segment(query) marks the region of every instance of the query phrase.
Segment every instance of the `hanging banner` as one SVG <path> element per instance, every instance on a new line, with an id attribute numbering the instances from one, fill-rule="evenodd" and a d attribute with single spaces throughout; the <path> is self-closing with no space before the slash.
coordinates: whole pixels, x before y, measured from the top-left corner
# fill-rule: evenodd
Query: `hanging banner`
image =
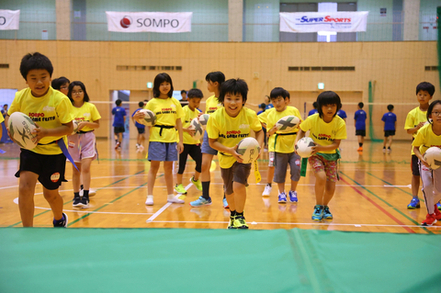
<path id="1" fill-rule="evenodd" d="M 305 33 L 322 31 L 339 32 L 351 32 L 366 31 L 368 11 L 363 11 L 359 12 L 307 12 L 285 13 L 280 13 L 280 31 L 285 32 Z"/>
<path id="2" fill-rule="evenodd" d="M 191 32 L 191 26 L 192 12 L 180 12 L 176 13 L 160 12 L 110 12 L 106 11 L 108 26 L 108 31 L 117 32 L 131 32 L 129 33 L 141 32 L 177 33 Z"/>
<path id="3" fill-rule="evenodd" d="M 14 10 L 16 11 L 10 10 L 0 10 L 0 30 L 19 30 L 19 26 L 20 10 Z"/>

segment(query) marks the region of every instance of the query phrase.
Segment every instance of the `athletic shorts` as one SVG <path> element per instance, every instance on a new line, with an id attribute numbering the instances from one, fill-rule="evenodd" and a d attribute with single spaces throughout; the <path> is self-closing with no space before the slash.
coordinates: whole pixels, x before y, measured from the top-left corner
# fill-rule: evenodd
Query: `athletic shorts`
<path id="1" fill-rule="evenodd" d="M 411 160 L 411 165 L 412 175 L 416 176 L 420 176 L 419 160 L 417 156 L 416 155 L 412 155 Z"/>
<path id="2" fill-rule="evenodd" d="M 317 173 L 323 170 L 326 174 L 327 181 L 336 182 L 339 180 L 337 169 L 337 161 L 328 161 L 322 157 L 316 154 L 309 157 L 308 161 L 315 173 Z"/>
<path id="3" fill-rule="evenodd" d="M 217 155 L 218 153 L 218 151 L 210 147 L 209 143 L 209 139 L 208 136 L 207 131 L 205 131 L 203 139 L 202 147 L 201 148 L 201 152 L 206 154 Z"/>
<path id="4" fill-rule="evenodd" d="M 196 172 L 197 172 L 201 173 L 202 157 L 201 149 L 199 144 L 195 145 L 188 144 L 184 144 L 184 148 L 183 152 L 179 155 L 179 165 L 178 174 L 183 174 L 185 170 L 188 154 L 194 160 L 196 164 L 196 169 L 195 167 Z"/>
<path id="5" fill-rule="evenodd" d="M 144 134 L 145 132 L 145 128 L 141 128 L 137 127 L 138 134 Z"/>
<path id="6" fill-rule="evenodd" d="M 269 160 L 268 167 L 275 167 L 275 152 L 268 152 Z"/>
<path id="7" fill-rule="evenodd" d="M 68 137 L 68 150 L 73 159 L 75 163 L 80 163 L 82 159 L 93 158 L 91 159 L 96 159 L 97 155 L 96 150 L 96 141 L 95 136 L 93 131 L 85 133 L 79 133 Z"/>
<path id="8" fill-rule="evenodd" d="M 148 155 L 148 160 L 151 161 L 177 161 L 178 159 L 177 144 L 176 142 L 170 143 L 154 142 L 150 142 L 149 144 Z"/>
<path id="9" fill-rule="evenodd" d="M 250 174 L 251 166 L 251 164 L 244 164 L 236 162 L 228 169 L 221 168 L 221 174 L 224 184 L 224 191 L 226 195 L 230 195 L 234 192 L 233 187 L 233 182 L 237 182 L 246 186 L 248 185 L 247 180 Z"/>
<path id="10" fill-rule="evenodd" d="M 18 171 L 16 172 L 15 177 L 19 178 L 22 171 L 29 171 L 39 175 L 38 180 L 46 189 L 50 190 L 54 190 L 58 189 L 62 182 L 67 182 L 64 177 L 65 173 L 66 158 L 64 154 L 52 155 L 46 155 L 38 154 L 28 150 L 21 149 L 20 158 L 20 166 Z"/>
<path id="11" fill-rule="evenodd" d="M 123 133 L 125 132 L 125 127 L 123 126 L 121 127 L 114 127 L 114 134 Z"/>
<path id="12" fill-rule="evenodd" d="M 360 136 L 365 137 L 366 135 L 366 130 L 356 130 L 355 136 L 356 134 L 356 136 Z"/>
<path id="13" fill-rule="evenodd" d="M 394 130 L 390 130 L 388 131 L 384 131 L 384 135 L 385 137 L 394 136 L 396 131 Z"/>
<path id="14" fill-rule="evenodd" d="M 300 181 L 300 176 L 301 160 L 300 156 L 293 152 L 291 153 L 279 153 L 275 152 L 275 168 L 274 177 L 273 181 L 277 183 L 285 183 L 286 177 L 287 167 L 289 163 L 290 169 L 291 174 L 290 179 L 293 181 Z"/>

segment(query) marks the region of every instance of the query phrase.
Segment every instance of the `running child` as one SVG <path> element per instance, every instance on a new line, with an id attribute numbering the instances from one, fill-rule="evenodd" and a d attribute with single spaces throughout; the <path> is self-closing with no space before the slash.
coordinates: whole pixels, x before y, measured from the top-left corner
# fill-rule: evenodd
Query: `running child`
<path id="1" fill-rule="evenodd" d="M 145 105 L 144 102 L 140 101 L 138 104 L 139 108 L 133 112 L 132 117 L 132 121 L 137 129 L 138 133 L 136 146 L 136 150 L 137 152 L 141 152 L 144 151 L 144 146 L 143 146 L 145 139 L 145 125 L 138 123 L 133 117 L 139 110 L 143 109 Z"/>
<path id="2" fill-rule="evenodd" d="M 367 117 L 366 113 L 363 109 L 365 103 L 361 102 L 359 103 L 358 104 L 358 110 L 355 112 L 354 117 L 354 124 L 356 131 L 356 135 L 358 139 L 359 148 L 357 150 L 358 152 L 362 152 L 363 150 L 364 137 L 366 136 L 366 122 L 365 124 Z"/>
<path id="3" fill-rule="evenodd" d="M 392 152 L 391 151 L 391 147 L 392 141 L 396 131 L 396 123 L 397 119 L 395 114 L 393 112 L 394 106 L 390 103 L 387 107 L 387 108 L 389 112 L 385 113 L 382 118 L 382 120 L 384 123 L 384 136 L 383 149 L 383 153 L 386 153 L 386 148 L 388 153 Z"/>
<path id="4" fill-rule="evenodd" d="M 257 140 L 261 148 L 263 147 L 263 133 L 261 124 L 257 118 L 256 112 L 243 106 L 247 99 L 248 87 L 245 81 L 241 79 L 231 79 L 226 81 L 222 84 L 219 99 L 224 107 L 213 113 L 208 121 L 207 128 L 210 146 L 219 152 L 219 162 L 221 169 L 221 174 L 224 184 L 224 188 L 230 211 L 230 218 L 228 229 L 248 229 L 244 214 L 244 210 L 246 199 L 246 187 L 251 168 L 251 164 L 243 164 L 240 156 L 236 151 L 238 143 L 244 138 L 250 136 L 251 130 L 255 131 Z M 240 132 L 240 135 L 228 135 L 230 131 Z"/>
<path id="5" fill-rule="evenodd" d="M 124 108 L 122 106 L 121 108 L 122 102 L 119 98 L 115 102 L 116 106 L 112 110 L 112 115 L 114 115 L 114 120 L 113 125 L 114 129 L 115 141 L 115 150 L 117 150 L 121 149 L 123 134 L 125 131 L 126 112 Z"/>
<path id="6" fill-rule="evenodd" d="M 313 149 L 313 155 L 307 160 L 313 169 L 316 180 L 315 186 L 316 204 L 312 217 L 313 220 L 318 221 L 325 219 L 332 219 L 333 217 L 328 205 L 334 195 L 336 183 L 339 179 L 338 174 L 337 165 L 340 154 L 338 150 L 341 140 L 347 138 L 346 129 L 346 125 L 343 119 L 336 115 L 337 112 L 342 106 L 340 98 L 335 92 L 329 91 L 325 91 L 320 94 L 317 99 L 318 107 L 318 113 L 310 116 L 300 124 L 300 129 L 295 142 L 304 137 L 306 132 L 310 130 L 310 136 L 316 145 Z"/>

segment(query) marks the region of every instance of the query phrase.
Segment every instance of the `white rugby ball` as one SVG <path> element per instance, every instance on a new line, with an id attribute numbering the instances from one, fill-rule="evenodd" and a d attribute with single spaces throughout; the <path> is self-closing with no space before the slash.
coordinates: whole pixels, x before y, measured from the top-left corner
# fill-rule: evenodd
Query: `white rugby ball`
<path id="1" fill-rule="evenodd" d="M 195 140 L 199 140 L 203 137 L 204 133 L 204 130 L 198 118 L 194 118 L 191 122 L 189 128 L 196 131 L 195 132 L 193 137 Z"/>
<path id="2" fill-rule="evenodd" d="M 260 147 L 258 142 L 255 138 L 251 137 L 248 137 L 241 140 L 238 145 L 236 152 L 242 156 L 243 162 L 241 163 L 248 164 L 253 163 L 258 157 L 260 151 Z"/>
<path id="3" fill-rule="evenodd" d="M 204 130 L 208 122 L 208 120 L 210 116 L 209 114 L 203 114 L 199 117 L 199 121 L 200 123 L 204 128 Z"/>
<path id="4" fill-rule="evenodd" d="M 295 146 L 295 149 L 298 155 L 303 158 L 306 158 L 311 156 L 313 149 L 311 148 L 315 146 L 315 144 L 311 137 L 304 137 L 300 139 Z"/>
<path id="5" fill-rule="evenodd" d="M 72 121 L 73 125 L 73 131 L 71 135 L 73 135 L 77 133 L 79 125 L 80 122 L 76 120 L 74 120 Z"/>
<path id="6" fill-rule="evenodd" d="M 22 148 L 30 150 L 36 147 L 37 143 L 37 139 L 35 135 L 31 133 L 37 126 L 30 117 L 23 113 L 19 112 L 15 112 L 10 115 L 9 122 L 9 130 L 12 140 L 16 143 Z"/>
<path id="7" fill-rule="evenodd" d="M 424 157 L 424 160 L 429 164 L 431 169 L 434 170 L 438 169 L 441 165 L 441 149 L 438 147 L 431 147 L 427 149 L 423 157 Z"/>
<path id="8" fill-rule="evenodd" d="M 144 118 L 137 119 L 136 121 L 141 124 L 148 126 L 154 126 L 156 121 L 156 116 L 154 112 L 150 110 L 146 109 L 142 109 L 138 111 L 141 113 L 144 113 Z"/>
<path id="9" fill-rule="evenodd" d="M 297 128 L 300 122 L 300 119 L 297 117 L 293 115 L 289 115 L 279 119 L 276 124 L 276 128 L 281 132 L 290 132 Z"/>

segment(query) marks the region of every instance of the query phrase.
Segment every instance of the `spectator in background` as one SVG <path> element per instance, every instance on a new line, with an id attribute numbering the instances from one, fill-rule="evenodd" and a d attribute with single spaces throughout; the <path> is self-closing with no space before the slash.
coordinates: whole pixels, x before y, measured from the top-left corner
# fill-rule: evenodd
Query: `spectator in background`
<path id="1" fill-rule="evenodd" d="M 268 110 L 274 107 L 272 103 L 271 102 L 270 97 L 267 95 L 265 95 L 265 100 L 266 110 Z"/>
<path id="2" fill-rule="evenodd" d="M 317 106 L 318 105 L 317 102 L 313 102 L 313 109 L 309 111 L 308 116 L 310 116 L 316 113 L 318 113 Z"/>
<path id="3" fill-rule="evenodd" d="M 366 121 L 367 117 L 366 113 L 363 109 L 364 105 L 361 101 L 358 105 L 358 110 L 355 112 L 354 117 L 354 123 L 356 131 L 356 135 L 358 139 L 359 147 L 357 150 L 358 152 L 362 152 L 363 150 L 364 137 L 366 136 Z"/>
<path id="4" fill-rule="evenodd" d="M 3 116 L 4 117 L 8 116 L 7 111 L 8 113 L 8 104 L 4 104 L 3 109 L 2 107 L 1 112 Z"/>
<path id="5" fill-rule="evenodd" d="M 346 122 L 347 115 L 345 111 L 341 109 L 337 112 L 337 115 L 341 118 Z"/>
<path id="6" fill-rule="evenodd" d="M 182 107 L 184 107 L 184 106 L 188 105 L 188 101 L 187 94 L 186 90 L 181 90 L 181 100 L 179 101 Z"/>

